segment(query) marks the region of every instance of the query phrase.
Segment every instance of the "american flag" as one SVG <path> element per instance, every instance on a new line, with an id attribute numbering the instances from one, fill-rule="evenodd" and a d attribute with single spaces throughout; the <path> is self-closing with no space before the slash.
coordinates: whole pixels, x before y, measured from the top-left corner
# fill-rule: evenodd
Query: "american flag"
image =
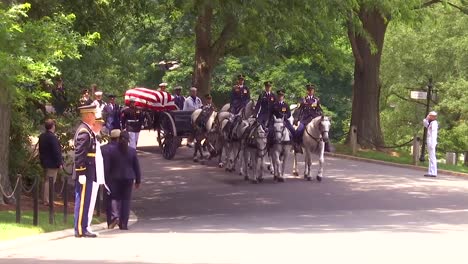
<path id="1" fill-rule="evenodd" d="M 173 110 L 177 110 L 177 107 L 174 101 L 174 97 L 170 94 L 166 92 L 152 90 L 150 89 L 137 87 L 126 91 L 125 96 L 125 104 L 129 105 L 131 100 L 135 100 L 135 106 L 149 109 L 159 111 Z"/>

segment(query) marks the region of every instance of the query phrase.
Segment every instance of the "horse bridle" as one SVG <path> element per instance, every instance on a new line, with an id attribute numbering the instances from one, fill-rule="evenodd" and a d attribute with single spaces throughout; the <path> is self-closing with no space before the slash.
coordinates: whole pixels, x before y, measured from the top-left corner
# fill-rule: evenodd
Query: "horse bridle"
<path id="1" fill-rule="evenodd" d="M 323 131 L 323 126 L 322 122 L 323 120 L 324 119 L 320 120 L 319 127 L 320 137 L 318 138 L 314 137 L 308 130 L 306 125 L 305 130 L 305 132 L 313 139 L 318 143 L 324 141 L 323 139 L 323 135 L 322 134 L 327 131 Z"/>

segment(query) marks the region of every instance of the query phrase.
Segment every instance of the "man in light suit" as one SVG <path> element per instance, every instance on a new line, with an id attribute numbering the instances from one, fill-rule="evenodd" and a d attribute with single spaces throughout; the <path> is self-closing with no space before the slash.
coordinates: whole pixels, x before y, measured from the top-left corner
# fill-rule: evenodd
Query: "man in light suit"
<path id="1" fill-rule="evenodd" d="M 423 125 L 427 128 L 427 146 L 429 158 L 428 174 L 423 175 L 429 177 L 437 177 L 437 167 L 436 150 L 438 130 L 437 114 L 435 111 L 431 111 L 428 115 L 423 121 Z"/>

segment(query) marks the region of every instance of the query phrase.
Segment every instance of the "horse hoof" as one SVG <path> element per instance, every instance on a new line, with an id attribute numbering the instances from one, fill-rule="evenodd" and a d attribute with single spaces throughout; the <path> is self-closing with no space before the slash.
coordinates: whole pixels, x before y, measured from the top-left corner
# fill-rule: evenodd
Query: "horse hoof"
<path id="1" fill-rule="evenodd" d="M 298 172 L 293 172 L 294 177 L 295 176 L 299 176 Z"/>
<path id="2" fill-rule="evenodd" d="M 316 176 L 317 181 L 321 182 L 322 181 L 322 177 L 320 176 Z"/>
<path id="3" fill-rule="evenodd" d="M 285 182 L 285 179 L 282 177 L 278 177 L 278 182 Z"/>
<path id="4" fill-rule="evenodd" d="M 273 178 L 274 181 L 278 180 L 278 178 L 279 177 L 275 176 Z"/>
<path id="5" fill-rule="evenodd" d="M 219 163 L 218 166 L 219 168 L 223 168 L 224 166 L 224 164 L 223 163 Z"/>
<path id="6" fill-rule="evenodd" d="M 258 180 L 258 182 L 263 182 L 264 179 L 261 177 L 259 177 Z"/>
<path id="7" fill-rule="evenodd" d="M 247 181 L 249 180 L 248 176 L 244 176 L 244 180 Z"/>
<path id="8" fill-rule="evenodd" d="M 312 179 L 312 177 L 308 176 L 305 177 L 307 181 L 311 181 Z"/>
<path id="9" fill-rule="evenodd" d="M 194 157 L 193 162 L 198 162 L 198 160 L 199 159 L 195 158 Z"/>

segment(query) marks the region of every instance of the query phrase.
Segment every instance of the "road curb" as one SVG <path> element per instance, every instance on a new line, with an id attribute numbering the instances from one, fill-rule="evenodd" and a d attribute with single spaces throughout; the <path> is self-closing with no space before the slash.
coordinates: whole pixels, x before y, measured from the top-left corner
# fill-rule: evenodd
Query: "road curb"
<path id="1" fill-rule="evenodd" d="M 427 171 L 427 168 L 424 167 L 407 164 L 402 164 L 385 161 L 369 159 L 367 158 L 359 157 L 348 155 L 343 154 L 326 152 L 325 155 L 327 156 L 345 159 L 365 162 L 384 165 L 403 168 L 413 169 L 421 171 Z M 446 175 L 468 177 L 468 173 L 456 172 L 440 169 L 438 169 L 438 173 Z"/>
<path id="2" fill-rule="evenodd" d="M 29 236 L 18 238 L 17 239 L 0 242 L 0 251 L 4 251 L 15 247 L 22 246 L 26 244 L 33 244 L 55 240 L 63 239 L 65 238 L 74 236 L 74 228 L 64 230 L 45 233 Z M 96 225 L 92 225 L 92 231 L 100 234 L 108 232 L 114 229 L 107 229 L 107 224 L 108 223 L 104 222 Z M 138 218 L 134 213 L 133 210 L 130 215 L 129 226 L 131 226 L 138 222 Z"/>

